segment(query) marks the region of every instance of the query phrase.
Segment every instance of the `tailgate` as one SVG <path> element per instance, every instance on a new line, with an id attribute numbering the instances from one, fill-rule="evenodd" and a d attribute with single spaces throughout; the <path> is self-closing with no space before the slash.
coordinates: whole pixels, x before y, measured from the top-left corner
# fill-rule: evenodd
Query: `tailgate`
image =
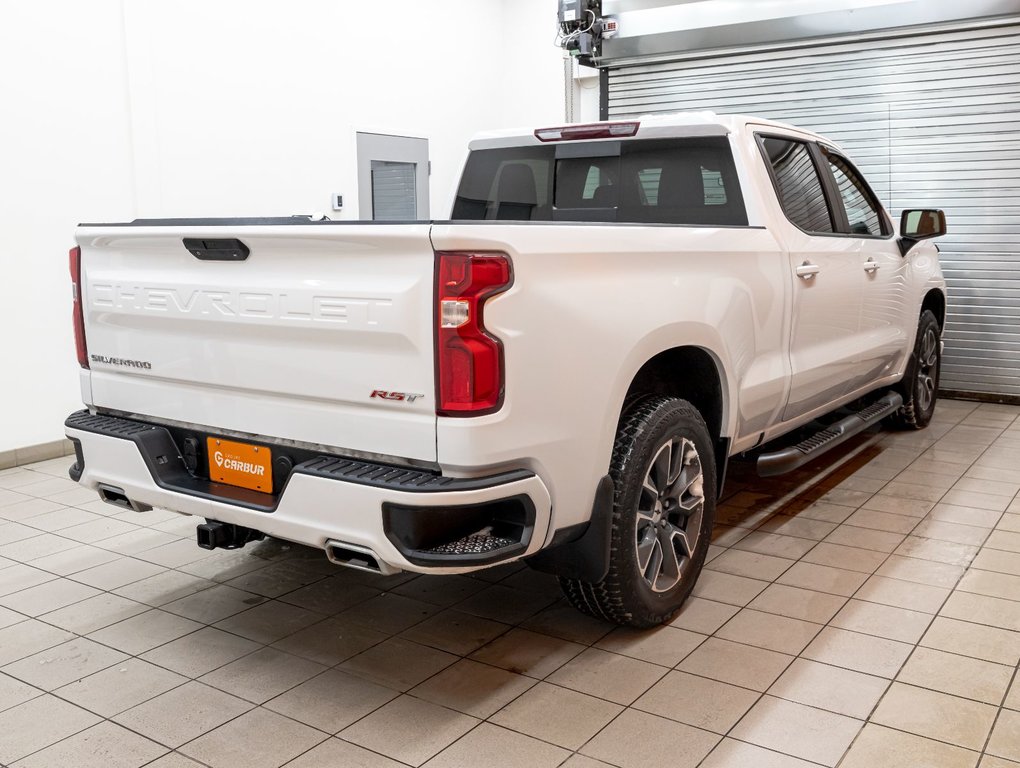
<path id="1" fill-rule="evenodd" d="M 291 224 L 184 227 L 180 226 L 81 226 L 75 234 L 82 249 L 82 281 L 86 334 L 91 371 L 86 380 L 86 400 L 96 407 L 197 425 L 360 452 L 430 461 L 436 459 L 433 332 L 434 259 L 427 224 L 396 225 Z M 239 241 L 251 251 L 244 260 L 198 259 L 184 246 L 183 239 Z M 418 398 L 385 399 L 372 392 L 409 393 Z"/>

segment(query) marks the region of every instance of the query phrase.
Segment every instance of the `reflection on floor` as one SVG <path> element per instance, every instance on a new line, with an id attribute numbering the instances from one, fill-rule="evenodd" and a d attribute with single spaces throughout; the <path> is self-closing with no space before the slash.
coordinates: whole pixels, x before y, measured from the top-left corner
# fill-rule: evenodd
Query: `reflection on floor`
<path id="1" fill-rule="evenodd" d="M 66 479 L 67 458 L 0 472 L 0 764 L 23 766 L 271 767 L 398 766 L 644 767 L 799 766 L 1018 766 L 1020 754 L 1020 470 L 1020 408 L 942 401 L 930 429 L 917 433 L 873 432 L 792 476 L 764 482 L 739 463 L 733 470 L 719 516 L 709 563 L 690 602 L 672 625 L 644 633 L 615 628 L 580 615 L 563 603 L 554 580 L 516 565 L 467 577 L 375 577 L 330 566 L 322 553 L 274 541 L 213 554 L 194 546 L 194 520 L 158 511 L 138 514 L 104 504 Z"/>

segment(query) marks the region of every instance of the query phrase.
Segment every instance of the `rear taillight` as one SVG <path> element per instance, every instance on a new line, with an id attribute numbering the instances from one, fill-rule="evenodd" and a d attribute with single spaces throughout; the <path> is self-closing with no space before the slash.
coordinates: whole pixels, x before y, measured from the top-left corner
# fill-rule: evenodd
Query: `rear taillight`
<path id="1" fill-rule="evenodd" d="M 84 326 L 83 309 L 83 301 L 81 285 L 81 248 L 76 246 L 69 250 L 69 264 L 72 283 L 73 305 L 73 324 L 77 357 L 80 367 L 89 368 Z"/>
<path id="2" fill-rule="evenodd" d="M 511 268 L 508 255 L 499 253 L 437 252 L 436 282 L 437 302 L 436 355 L 437 399 L 437 414 L 444 416 L 473 416 L 496 411 L 502 403 L 504 383 L 503 350 L 501 342 L 486 331 L 484 324 L 484 305 L 487 299 L 507 289 L 511 283 Z"/>

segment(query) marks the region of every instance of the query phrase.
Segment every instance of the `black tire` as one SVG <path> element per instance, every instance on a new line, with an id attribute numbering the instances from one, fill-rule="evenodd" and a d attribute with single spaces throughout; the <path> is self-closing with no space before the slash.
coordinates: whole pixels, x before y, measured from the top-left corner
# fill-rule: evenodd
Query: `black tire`
<path id="1" fill-rule="evenodd" d="M 716 494 L 716 470 L 712 440 L 701 414 L 686 400 L 657 396 L 634 403 L 623 417 L 616 437 L 610 471 L 614 486 L 610 565 L 606 577 L 597 583 L 561 578 L 560 583 L 569 601 L 578 609 L 593 616 L 623 625 L 649 627 L 664 623 L 678 611 L 693 588 L 706 558 L 714 521 Z"/>
<path id="2" fill-rule="evenodd" d="M 893 423 L 897 426 L 906 429 L 923 429 L 928 425 L 934 413 L 937 398 L 941 360 L 941 330 L 937 320 L 931 310 L 924 310 L 921 314 L 914 346 L 900 389 L 904 399 L 904 405 L 893 417 Z"/>

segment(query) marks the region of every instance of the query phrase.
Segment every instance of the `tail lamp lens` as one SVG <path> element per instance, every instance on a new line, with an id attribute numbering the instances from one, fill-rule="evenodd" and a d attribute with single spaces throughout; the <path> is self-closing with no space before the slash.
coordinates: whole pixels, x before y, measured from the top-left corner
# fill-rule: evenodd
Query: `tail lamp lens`
<path id="1" fill-rule="evenodd" d="M 82 289 L 81 284 L 81 247 L 75 246 L 69 250 L 69 266 L 72 283 L 73 307 L 72 313 L 75 343 L 78 362 L 82 368 L 89 368 L 87 349 L 84 326 Z"/>
<path id="2" fill-rule="evenodd" d="M 496 411 L 501 405 L 504 386 L 504 370 L 503 349 L 501 342 L 487 331 L 484 325 L 484 304 L 491 297 L 506 290 L 511 285 L 511 269 L 508 255 L 499 253 L 437 252 L 437 295 L 436 359 L 437 381 L 437 414 L 444 416 L 473 416 Z"/>

